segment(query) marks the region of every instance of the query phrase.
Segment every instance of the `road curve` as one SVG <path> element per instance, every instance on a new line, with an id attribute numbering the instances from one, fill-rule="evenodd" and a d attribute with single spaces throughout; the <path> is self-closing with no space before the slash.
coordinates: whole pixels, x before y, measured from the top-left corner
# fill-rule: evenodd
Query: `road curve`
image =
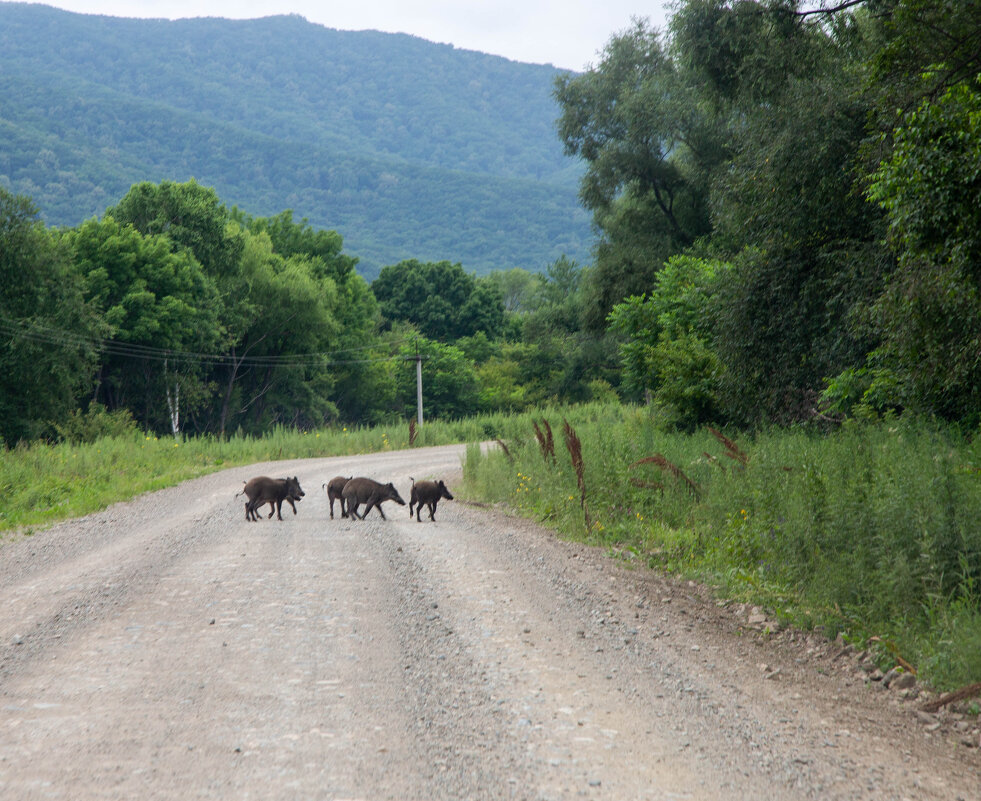
<path id="1" fill-rule="evenodd" d="M 623 566 L 599 550 L 563 542 L 531 523 L 453 501 L 441 502 L 435 523 L 410 520 L 407 509 L 390 502 L 363 521 L 330 518 L 322 484 L 338 473 L 393 481 L 407 501 L 411 477 L 458 479 L 464 447 L 458 446 L 256 465 L 215 473 L 0 546 L 0 798 L 5 799 L 544 799 L 978 799 L 979 753 L 924 733 L 904 707 L 818 665 L 818 657 L 746 634 L 701 588 Z M 282 520 L 245 521 L 241 482 L 257 474 L 298 476 L 307 496 Z"/>

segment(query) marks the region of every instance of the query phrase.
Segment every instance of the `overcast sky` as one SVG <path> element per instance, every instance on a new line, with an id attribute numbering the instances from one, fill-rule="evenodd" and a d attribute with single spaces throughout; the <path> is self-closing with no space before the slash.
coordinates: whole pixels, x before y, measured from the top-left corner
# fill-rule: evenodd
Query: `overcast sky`
<path id="1" fill-rule="evenodd" d="M 472 0 L 276 0 L 40 0 L 45 4 L 76 12 L 128 17 L 177 18 L 208 16 L 242 19 L 297 12 L 312 22 L 344 30 L 375 30 L 411 34 L 433 41 L 532 63 L 549 63 L 560 68 L 578 71 L 599 61 L 598 54 L 613 34 L 630 27 L 632 17 L 648 18 L 656 27 L 663 27 L 669 0 Z"/>

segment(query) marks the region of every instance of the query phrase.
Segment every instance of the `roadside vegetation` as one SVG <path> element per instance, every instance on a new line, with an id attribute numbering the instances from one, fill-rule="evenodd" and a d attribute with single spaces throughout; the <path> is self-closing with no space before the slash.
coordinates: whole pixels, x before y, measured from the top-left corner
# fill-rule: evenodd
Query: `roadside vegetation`
<path id="1" fill-rule="evenodd" d="M 32 535 L 39 527 L 223 468 L 266 461 L 346 455 L 461 442 L 468 443 L 461 496 L 537 520 L 565 537 L 603 548 L 629 563 L 698 579 L 714 586 L 721 597 L 761 604 L 781 621 L 867 646 L 872 637 L 885 665 L 900 657 L 916 668 L 920 679 L 940 688 L 962 687 L 981 673 L 981 443 L 949 426 L 909 419 L 849 423 L 831 431 L 775 428 L 745 436 L 708 427 L 686 434 L 665 426 L 649 408 L 597 403 L 427 423 L 420 428 L 403 423 L 371 427 L 339 427 L 306 432 L 279 427 L 265 436 L 174 438 L 142 433 L 129 421 L 108 416 L 88 421 L 89 441 L 26 444 L 4 451 L 0 464 L 0 539 Z M 497 446 L 482 454 L 479 442 L 496 441 Z"/>
<path id="2" fill-rule="evenodd" d="M 949 427 L 913 420 L 850 423 L 831 433 L 800 429 L 772 429 L 733 439 L 710 427 L 688 435 L 659 428 L 647 409 L 597 406 L 535 418 L 501 450 L 482 455 L 478 447 L 469 447 L 465 470 L 466 490 L 473 499 L 499 503 L 558 530 L 563 536 L 604 547 L 624 560 L 708 581 L 723 597 L 761 604 L 786 623 L 823 630 L 865 647 L 872 637 L 885 663 L 901 657 L 917 669 L 921 679 L 942 688 L 969 684 L 981 674 L 981 444 Z"/>
<path id="3" fill-rule="evenodd" d="M 0 450 L 0 538 L 33 533 L 37 527 L 96 511 L 109 505 L 204 474 L 229 467 L 276 460 L 329 457 L 490 439 L 519 430 L 521 417 L 509 415 L 493 415 L 456 421 L 433 421 L 420 428 L 405 422 L 379 426 L 346 426 L 304 431 L 278 426 L 262 437 L 241 434 L 229 438 L 160 436 L 140 431 L 129 417 L 102 413 L 81 420 L 73 438 L 55 442 L 37 442 Z"/>

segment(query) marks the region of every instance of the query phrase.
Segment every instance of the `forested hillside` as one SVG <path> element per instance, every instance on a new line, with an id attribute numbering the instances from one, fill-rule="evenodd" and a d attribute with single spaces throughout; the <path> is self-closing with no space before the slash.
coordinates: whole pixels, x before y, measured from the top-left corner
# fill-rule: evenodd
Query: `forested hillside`
<path id="1" fill-rule="evenodd" d="M 0 174 L 21 189 L 0 188 L 0 384 L 0 434 L 6 442 L 70 434 L 79 413 L 126 412 L 146 430 L 196 433 L 263 432 L 276 423 L 307 428 L 333 423 L 405 419 L 415 408 L 414 372 L 406 364 L 418 354 L 427 360 L 425 404 L 430 416 L 446 418 L 611 397 L 645 403 L 666 427 L 809 425 L 910 414 L 937 418 L 970 430 L 981 424 L 981 189 L 981 0 L 846 0 L 817 12 L 791 0 L 685 0 L 662 32 L 642 21 L 610 38 L 598 64 L 581 75 L 535 72 L 552 81 L 559 144 L 583 161 L 578 192 L 599 236 L 592 260 L 545 256 L 563 229 L 517 185 L 548 194 L 570 177 L 555 144 L 540 148 L 529 116 L 509 134 L 505 106 L 535 92 L 525 85 L 504 89 L 509 63 L 399 37 L 406 58 L 387 73 L 337 51 L 331 68 L 372 89 L 360 105 L 343 100 L 337 73 L 315 77 L 305 39 L 335 35 L 292 17 L 248 23 L 140 23 L 63 15 L 40 7 L 0 6 L 10 21 L 38 15 L 52 29 L 3 26 L 5 56 L 20 73 L 3 72 L 9 102 Z M 350 193 L 347 215 L 391 204 L 398 214 L 362 221 L 368 234 L 398 251 L 368 282 L 354 261 L 363 255 L 341 225 L 328 229 L 298 201 L 303 192 L 332 199 Z M 503 269 L 502 248 L 530 254 L 529 237 L 542 239 L 530 270 L 497 269 L 478 276 L 464 256 L 430 256 L 428 233 L 467 243 Z M 236 183 L 160 180 L 137 160 L 153 141 L 170 145 L 166 158 L 232 175 Z M 68 204 L 84 184 L 94 205 L 84 221 L 56 227 L 45 215 L 55 194 Z M 406 135 L 409 128 L 449 126 L 450 93 L 471 99 L 446 139 Z M 81 140 L 98 143 L 107 172 L 123 183 L 116 196 L 98 187 L 100 168 L 85 160 Z M 414 142 L 414 160 L 381 175 L 374 169 L 402 137 Z M 286 199 L 263 214 L 273 200 L 244 203 L 243 192 L 271 192 L 281 179 Z M 350 159 L 327 156 L 341 140 L 365 147 Z M 76 21 L 89 29 L 59 39 L 60 20 Z M 281 29 L 280 44 L 264 46 L 261 34 Z M 24 130 L 48 131 L 40 151 Z M 427 185 L 437 162 L 455 167 Z M 313 130 L 324 132 L 316 148 L 303 139 Z M 442 156 L 425 149 L 446 142 Z"/>
<path id="2" fill-rule="evenodd" d="M 564 155 L 553 125 L 560 111 L 551 93 L 557 70 L 436 44 L 412 36 L 331 30 L 294 15 L 252 20 L 136 20 L 73 14 L 38 5 L 0 2 L 0 186 L 33 199 L 48 224 L 71 225 L 100 214 L 139 180 L 189 180 L 216 188 L 224 202 L 263 216 L 289 208 L 316 227 L 337 230 L 367 277 L 402 258 L 451 259 L 478 273 L 518 266 L 537 271 L 564 254 L 583 260 L 593 242 L 588 217 L 576 201 L 579 162 Z"/>

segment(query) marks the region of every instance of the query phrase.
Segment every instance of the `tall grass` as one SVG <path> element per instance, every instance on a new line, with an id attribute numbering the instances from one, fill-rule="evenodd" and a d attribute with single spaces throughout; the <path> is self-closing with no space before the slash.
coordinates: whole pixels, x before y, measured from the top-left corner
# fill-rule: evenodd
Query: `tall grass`
<path id="1" fill-rule="evenodd" d="M 920 421 L 849 425 L 829 435 L 797 430 L 773 430 L 748 438 L 706 429 L 691 435 L 665 432 L 644 408 L 594 404 L 568 408 L 547 408 L 520 415 L 491 415 L 453 422 L 434 421 L 412 431 L 407 422 L 372 428 L 336 428 L 304 433 L 279 428 L 262 437 L 159 439 L 129 432 L 82 445 L 39 444 L 0 451 L 0 530 L 25 529 L 83 513 L 223 467 L 283 459 L 348 455 L 448 443 L 468 442 L 463 496 L 506 504 L 517 512 L 544 522 L 566 536 L 608 547 L 624 557 L 712 582 L 726 595 L 765 604 L 777 614 L 804 626 L 824 626 L 830 635 L 840 631 L 857 640 L 887 643 L 939 688 L 981 680 L 981 444 L 951 429 Z M 489 440 L 500 445 L 485 455 L 475 443 Z M 557 445 L 551 432 L 556 425 L 566 434 Z"/>
<path id="2" fill-rule="evenodd" d="M 16 529 L 27 529 L 105 508 L 109 504 L 226 467 L 273 460 L 347 455 L 405 448 L 414 440 L 413 447 L 484 440 L 515 435 L 519 426 L 518 418 L 501 414 L 456 421 L 432 421 L 414 431 L 407 422 L 369 428 L 351 426 L 304 432 L 278 427 L 262 437 L 238 436 L 223 440 L 211 437 L 179 439 L 150 437 L 131 429 L 84 444 L 58 444 L 38 443 L 0 450 L 0 532 Z"/>
<path id="3" fill-rule="evenodd" d="M 605 545 L 650 564 L 707 579 L 731 596 L 766 603 L 778 614 L 804 626 L 824 626 L 831 635 L 840 630 L 861 641 L 874 634 L 916 664 L 921 674 L 942 687 L 981 679 L 981 447 L 953 430 L 917 421 L 849 425 L 830 435 L 796 430 L 773 430 L 744 441 L 708 429 L 693 435 L 665 433 L 640 409 L 586 407 L 569 413 L 580 442 L 579 467 L 571 450 L 553 464 L 543 460 L 530 430 L 510 447 L 511 461 L 496 454 L 469 453 L 465 473 L 468 491 L 480 499 L 505 501 L 520 512 L 549 523 L 570 536 Z M 590 521 L 584 536 L 582 510 L 588 505 Z"/>

